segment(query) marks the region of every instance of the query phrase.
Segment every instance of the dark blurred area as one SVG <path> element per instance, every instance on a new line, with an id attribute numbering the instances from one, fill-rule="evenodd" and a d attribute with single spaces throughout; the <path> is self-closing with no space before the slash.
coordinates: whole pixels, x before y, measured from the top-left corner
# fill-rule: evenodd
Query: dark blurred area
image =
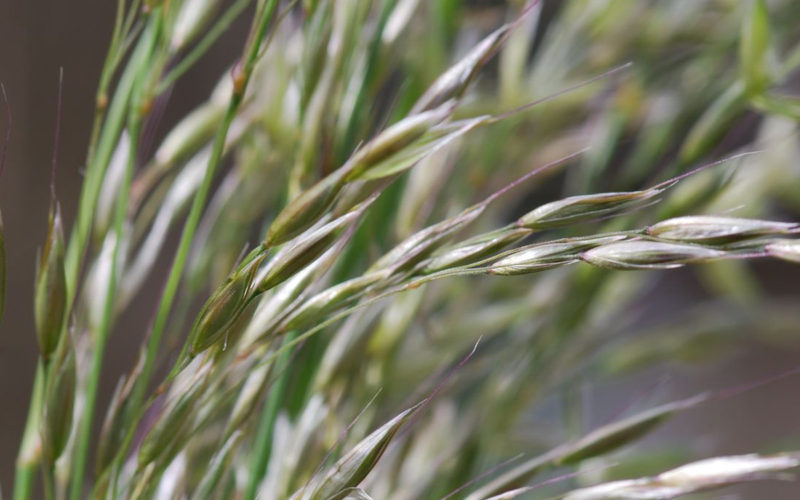
<path id="1" fill-rule="evenodd" d="M 59 68 L 64 68 L 63 103 L 56 190 L 67 228 L 71 226 L 82 179 L 82 171 L 91 122 L 96 84 L 110 34 L 115 2 L 107 0 L 60 2 L 49 0 L 0 0 L 0 80 L 5 86 L 14 120 L 6 170 L 0 182 L 0 197 L 9 265 L 6 311 L 0 329 L 0 484 L 6 495 L 11 492 L 14 462 L 28 406 L 36 357 L 36 342 L 33 326 L 33 282 L 37 250 L 45 237 L 49 196 L 49 181 L 54 137 Z M 680 417 L 651 439 L 702 437 L 703 443 L 695 443 L 704 454 L 742 453 L 767 447 L 789 449 L 800 448 L 800 376 L 753 390 Z M 797 349 L 755 346 L 726 357 L 722 361 L 685 372 L 666 373 L 669 394 L 688 395 L 701 390 L 737 386 L 785 372 L 800 364 Z M 171 94 L 159 133 L 207 95 L 240 44 L 242 33 L 237 25 Z M 658 368 L 636 380 L 604 388 L 591 398 L 591 405 L 598 407 L 596 424 L 609 420 L 651 382 L 665 376 L 665 369 Z M 118 375 L 131 364 L 142 334 L 122 326 L 115 331 L 107 361 L 99 408 L 104 408 Z M 787 264 L 759 266 L 761 277 L 770 292 L 781 295 L 796 293 L 799 273 L 787 274 Z M 723 498 L 786 499 L 800 498 L 798 483 L 738 488 Z M 659 289 L 685 291 L 689 273 L 670 276 Z M 146 300 L 132 314 L 151 315 L 151 307 Z M 680 307 L 688 297 L 676 297 L 672 307 Z M 662 310 L 671 302 L 665 299 L 656 306 Z M 153 286 L 142 295 L 158 293 Z"/>
<path id="2" fill-rule="evenodd" d="M 0 5 L 0 81 L 5 86 L 13 117 L 13 124 L 6 171 L 0 181 L 0 205 L 4 222 L 8 265 L 6 308 L 0 329 L 0 482 L 4 493 L 11 492 L 14 462 L 28 406 L 36 357 L 36 340 L 33 328 L 33 288 L 36 257 L 46 233 L 60 68 L 64 70 L 62 117 L 57 161 L 56 190 L 67 230 L 71 227 L 82 182 L 82 173 L 93 114 L 96 87 L 111 32 L 116 3 L 105 0 L 83 0 L 79 2 L 61 2 L 46 0 L 1 0 Z M 240 46 L 244 31 L 239 21 L 173 91 L 156 133 L 162 137 L 165 129 L 207 96 Z M 112 342 L 105 366 L 107 374 L 101 385 L 100 405 L 106 404 L 118 376 L 131 365 L 141 340 L 141 332 L 125 328 L 124 317 Z M 157 290 L 152 288 L 142 293 L 147 297 L 129 314 L 152 315 L 152 301 L 148 300 Z M 0 130 L 4 135 L 6 113 L 2 111 Z"/>

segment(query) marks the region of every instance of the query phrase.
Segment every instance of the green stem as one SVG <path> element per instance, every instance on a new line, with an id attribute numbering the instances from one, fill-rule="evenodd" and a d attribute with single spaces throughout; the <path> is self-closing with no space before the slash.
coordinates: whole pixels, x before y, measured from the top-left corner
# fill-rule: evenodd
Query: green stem
<path id="1" fill-rule="evenodd" d="M 42 466 L 44 489 L 44 496 L 46 500 L 55 500 L 55 493 L 56 489 L 55 482 L 55 463 L 51 464 L 47 463 Z"/>
<path id="2" fill-rule="evenodd" d="M 114 220 L 114 230 L 115 238 L 111 261 L 111 267 L 105 297 L 104 307 L 95 345 L 91 354 L 92 363 L 86 386 L 86 400 L 84 404 L 85 412 L 79 427 L 76 444 L 75 464 L 72 473 L 72 480 L 70 496 L 71 500 L 79 500 L 83 494 L 83 483 L 88 457 L 89 446 L 104 353 L 113 322 L 117 284 L 120 243 L 123 239 L 124 225 L 137 151 L 141 120 L 137 118 L 132 120 L 130 128 L 130 152 L 115 209 Z"/>
<path id="3" fill-rule="evenodd" d="M 234 71 L 234 87 L 227 110 L 215 137 L 212 150 L 202 182 L 193 200 L 167 280 L 151 331 L 146 344 L 141 371 L 132 390 L 129 408 L 135 413 L 127 419 L 128 438 L 118 454 L 118 460 L 125 454 L 132 438 L 132 431 L 144 410 L 142 405 L 147 387 L 153 374 L 154 364 L 161 345 L 161 341 L 186 264 L 191 244 L 194 238 L 214 177 L 222 158 L 228 131 L 243 100 L 247 84 L 258 59 L 260 44 L 274 13 L 278 0 L 269 0 L 268 4 L 260 10 L 246 47 L 243 64 Z"/>
<path id="4" fill-rule="evenodd" d="M 154 41 L 154 29 L 151 22 L 145 33 L 140 40 L 118 84 L 97 144 L 96 152 L 87 168 L 80 198 L 77 217 L 68 245 L 65 261 L 65 268 L 67 287 L 68 305 L 72 304 L 74 298 L 82 260 L 85 252 L 97 202 L 108 165 L 124 125 L 133 86 L 137 77 L 147 65 Z"/>
<path id="5" fill-rule="evenodd" d="M 37 364 L 28 417 L 24 430 L 16 465 L 13 500 L 25 500 L 31 497 L 33 482 L 36 474 L 38 462 L 37 452 L 38 442 L 38 435 L 40 426 L 44 394 L 45 373 L 44 362 L 40 359 Z"/>
<path id="6" fill-rule="evenodd" d="M 197 62 L 230 26 L 246 7 L 250 4 L 251 0 L 238 0 L 229 7 L 216 23 L 193 49 L 190 53 L 183 58 L 162 80 L 156 88 L 156 96 L 167 90 L 172 85 Z"/>
<path id="7" fill-rule="evenodd" d="M 258 427 L 253 450 L 249 481 L 243 496 L 243 500 L 254 500 L 261 480 L 265 472 L 271 454 L 274 425 L 283 400 L 290 372 L 287 368 L 291 351 L 287 349 L 279 357 L 274 367 L 277 378 L 274 385 L 269 392 Z M 287 335 L 284 341 L 284 346 L 288 344 L 294 339 L 294 332 Z"/>

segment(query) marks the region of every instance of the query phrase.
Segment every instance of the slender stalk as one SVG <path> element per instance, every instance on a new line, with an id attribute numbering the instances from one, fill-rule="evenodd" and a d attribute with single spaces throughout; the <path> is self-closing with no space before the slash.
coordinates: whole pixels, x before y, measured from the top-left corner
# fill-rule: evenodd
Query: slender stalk
<path id="1" fill-rule="evenodd" d="M 111 260 L 111 268 L 105 293 L 105 301 L 101 321 L 92 353 L 92 363 L 86 386 L 86 400 L 84 404 L 84 414 L 79 426 L 76 442 L 76 452 L 74 460 L 70 498 L 74 500 L 79 500 L 83 494 L 83 484 L 88 456 L 89 446 L 99 384 L 106 345 L 110 335 L 113 321 L 119 268 L 119 251 L 123 237 L 124 225 L 133 174 L 136 162 L 136 154 L 141 126 L 141 119 L 133 119 L 129 129 L 130 139 L 130 150 L 123 181 L 116 204 L 114 218 L 114 243 Z"/>
<path id="2" fill-rule="evenodd" d="M 37 364 L 31 400 L 25 427 L 17 460 L 15 474 L 13 500 L 25 500 L 31 497 L 34 479 L 36 474 L 38 463 L 38 437 L 43 405 L 45 376 L 44 361 L 40 359 Z"/>
<path id="3" fill-rule="evenodd" d="M 228 131 L 244 98 L 247 85 L 259 56 L 260 43 L 272 19 L 278 0 L 271 0 L 260 9 L 246 46 L 243 63 L 234 70 L 234 86 L 227 110 L 215 137 L 207 167 L 201 184 L 193 200 L 156 314 L 152 328 L 146 344 L 142 367 L 131 394 L 130 407 L 136 414 L 127 420 L 128 438 L 118 458 L 124 453 L 132 438 L 132 432 L 143 411 L 143 403 L 147 387 L 153 374 L 154 364 L 160 347 L 161 341 L 186 264 L 191 244 L 196 232 L 216 172 L 221 162 Z"/>
<path id="4" fill-rule="evenodd" d="M 216 23 L 186 56 L 171 70 L 166 75 L 159 84 L 156 90 L 156 95 L 160 94 L 168 89 L 198 61 L 230 26 L 249 4 L 252 0 L 236 0 L 225 12 Z"/>
<path id="5" fill-rule="evenodd" d="M 96 152 L 87 168 L 79 203 L 78 212 L 68 245 L 65 260 L 65 267 L 68 301 L 70 308 L 75 296 L 76 285 L 91 229 L 93 217 L 103 180 L 111 157 L 125 122 L 129 102 L 134 83 L 138 75 L 147 64 L 154 42 L 152 21 L 146 29 L 121 77 L 110 106 L 97 143 Z"/>
<path id="6" fill-rule="evenodd" d="M 243 496 L 243 500 L 255 500 L 258 486 L 264 474 L 271 454 L 273 429 L 280 408 L 283 401 L 289 376 L 291 372 L 286 369 L 290 358 L 291 351 L 287 349 L 281 354 L 273 368 L 278 377 L 270 391 L 261 416 L 256 433 L 255 442 L 253 449 L 249 480 Z M 287 335 L 284 341 L 284 346 L 294 339 L 295 332 Z"/>

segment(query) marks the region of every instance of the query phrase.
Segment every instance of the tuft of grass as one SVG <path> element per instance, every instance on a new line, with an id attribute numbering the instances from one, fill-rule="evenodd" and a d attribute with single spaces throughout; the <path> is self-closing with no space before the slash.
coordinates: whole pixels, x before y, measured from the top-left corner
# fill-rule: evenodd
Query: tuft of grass
<path id="1" fill-rule="evenodd" d="M 711 336 L 695 323 L 674 335 L 670 321 L 636 318 L 637 300 L 660 271 L 688 267 L 721 296 L 699 305 L 697 315 L 716 328 L 715 313 L 726 299 L 773 320 L 767 297 L 752 289 L 752 259 L 800 260 L 796 98 L 784 95 L 800 64 L 800 37 L 791 22 L 800 18 L 797 2 L 654 2 L 391 0 L 167 0 L 120 0 L 99 85 L 76 221 L 66 237 L 54 195 L 38 271 L 35 306 L 40 357 L 15 477 L 14 499 L 32 498 L 40 469 L 46 498 L 262 498 L 277 499 L 544 498 L 535 481 L 547 472 L 571 470 L 545 482 L 561 499 L 670 498 L 755 479 L 780 479 L 798 464 L 797 452 L 706 459 L 644 478 L 600 483 L 585 467 L 623 450 L 650 453 L 636 442 L 672 415 L 714 402 L 709 394 L 662 404 L 589 431 L 577 391 L 589 380 L 607 380 L 650 363 L 713 357 L 705 340 L 736 347 L 744 335 Z M 151 156 L 141 145 L 171 90 L 241 14 L 251 19 L 244 46 L 212 92 L 165 135 Z M 98 389 L 120 316 L 151 275 L 170 235 L 179 239 L 149 321 L 142 317 L 140 357 L 122 378 L 107 409 L 98 406 Z M 532 414 L 554 398 L 563 401 L 563 422 L 540 425 L 543 442 L 513 442 Z M 2 225 L 0 218 L 0 308 L 5 267 Z M 743 134 L 746 114 L 759 116 L 756 134 Z M 91 432 L 103 415 L 102 432 Z"/>

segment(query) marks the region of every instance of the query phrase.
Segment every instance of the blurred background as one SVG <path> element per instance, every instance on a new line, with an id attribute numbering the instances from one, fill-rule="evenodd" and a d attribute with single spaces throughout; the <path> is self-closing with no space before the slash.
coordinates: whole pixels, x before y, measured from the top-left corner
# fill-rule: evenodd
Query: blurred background
<path id="1" fill-rule="evenodd" d="M 6 88 L 14 119 L 7 168 L 0 182 L 0 196 L 9 265 L 6 314 L 0 327 L 0 483 L 4 492 L 10 492 L 14 462 L 27 408 L 36 356 L 36 340 L 33 330 L 32 291 L 36 253 L 45 236 L 59 69 L 64 69 L 63 104 L 56 187 L 67 227 L 71 222 L 82 179 L 81 173 L 93 110 L 94 91 L 111 29 L 115 3 L 108 0 L 83 0 L 67 2 L 48 0 L 1 0 L 0 5 L 0 80 Z M 687 353 L 683 362 L 665 364 L 655 361 L 635 376 L 596 386 L 582 394 L 595 425 L 611 420 L 628 406 L 657 392 L 678 397 L 705 390 L 734 387 L 769 378 L 800 366 L 800 324 L 791 322 L 767 327 L 723 312 L 720 321 L 741 321 L 746 330 L 734 347 L 711 341 L 703 346 L 708 352 Z M 674 441 L 687 441 L 697 456 L 800 448 L 800 377 L 790 377 L 683 414 L 651 436 L 645 441 L 669 452 Z M 239 23 L 172 93 L 158 135 L 205 98 L 243 41 L 245 23 Z M 668 317 L 678 311 L 684 312 L 709 295 L 707 288 L 690 270 L 652 275 L 657 282 L 639 302 L 641 317 Z M 762 297 L 800 306 L 800 268 L 773 262 L 759 262 L 752 266 Z M 101 387 L 100 408 L 105 407 L 117 376 L 131 364 L 143 333 L 126 326 L 123 316 L 106 363 L 107 378 Z M 749 485 L 714 498 L 793 499 L 800 497 L 798 484 Z M 157 291 L 157 286 L 150 286 L 128 314 L 146 317 L 152 314 L 152 302 L 146 299 Z M 751 116 L 743 116 L 732 129 L 730 142 L 735 145 L 738 135 L 749 135 L 759 122 Z M 787 220 L 800 220 L 796 207 L 779 207 Z M 503 2 L 470 2 L 488 9 Z M 768 339 L 759 334 L 772 332 Z M 800 184 L 791 187 L 800 193 Z"/>

